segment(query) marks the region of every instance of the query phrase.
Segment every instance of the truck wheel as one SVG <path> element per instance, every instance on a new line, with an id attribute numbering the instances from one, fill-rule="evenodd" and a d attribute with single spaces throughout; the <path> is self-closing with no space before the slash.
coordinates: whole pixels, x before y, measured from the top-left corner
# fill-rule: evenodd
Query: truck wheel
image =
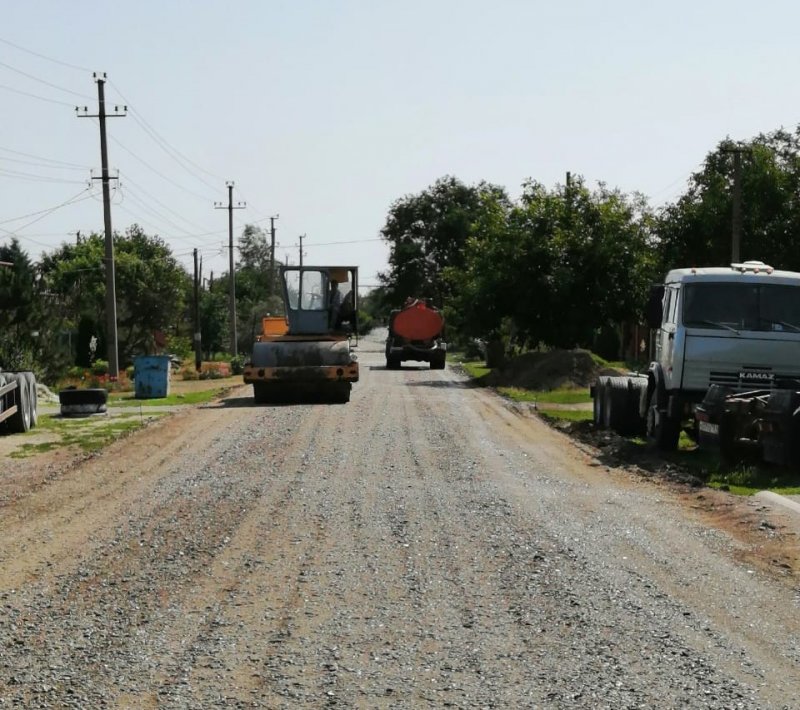
<path id="1" fill-rule="evenodd" d="M 30 372 L 25 374 L 29 385 L 29 401 L 30 423 L 30 428 L 34 428 L 38 422 L 38 397 L 36 379 L 34 373 Z"/>
<path id="2" fill-rule="evenodd" d="M 386 362 L 386 369 L 400 369 L 401 365 L 401 361 L 397 358 L 393 357 L 387 357 Z"/>
<path id="3" fill-rule="evenodd" d="M 431 360 L 430 365 L 430 369 L 436 369 L 440 370 L 445 369 L 446 358 L 443 356 L 437 356 Z"/>
<path id="4" fill-rule="evenodd" d="M 680 422 L 669 418 L 665 412 L 660 411 L 655 400 L 655 392 L 648 409 L 646 434 L 649 441 L 662 451 L 673 451 L 677 450 L 680 433 Z"/>
<path id="5" fill-rule="evenodd" d="M 7 380 L 12 381 L 16 381 L 17 385 L 15 400 L 17 404 L 17 410 L 8 420 L 8 427 L 10 432 L 15 433 L 23 433 L 29 431 L 30 427 L 29 384 L 27 379 L 24 373 L 11 373 Z"/>

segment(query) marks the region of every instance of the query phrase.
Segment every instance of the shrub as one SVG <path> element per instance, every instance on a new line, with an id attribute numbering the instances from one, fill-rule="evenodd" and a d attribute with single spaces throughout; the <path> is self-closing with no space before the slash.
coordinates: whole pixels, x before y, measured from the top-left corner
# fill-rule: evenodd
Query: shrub
<path id="1" fill-rule="evenodd" d="M 238 355 L 235 357 L 231 358 L 229 365 L 230 369 L 230 373 L 233 375 L 238 375 L 242 374 L 244 370 L 245 358 L 243 355 Z"/>
<path id="2" fill-rule="evenodd" d="M 90 369 L 92 374 L 98 376 L 107 375 L 109 371 L 109 364 L 107 360 L 97 359 L 92 364 Z"/>

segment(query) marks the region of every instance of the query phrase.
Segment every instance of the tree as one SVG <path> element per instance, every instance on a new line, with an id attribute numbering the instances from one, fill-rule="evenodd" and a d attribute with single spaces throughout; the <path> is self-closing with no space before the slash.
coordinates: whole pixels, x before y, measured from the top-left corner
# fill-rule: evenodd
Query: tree
<path id="1" fill-rule="evenodd" d="M 174 258 L 168 245 L 159 237 L 147 235 L 138 225 L 132 225 L 123 236 L 114 234 L 118 333 L 120 362 L 131 362 L 135 355 L 153 351 L 155 332 L 173 333 L 183 325 L 184 306 L 190 277 Z M 77 352 L 78 362 L 82 364 L 88 356 L 88 339 L 94 336 L 99 340 L 97 354 L 106 353 L 105 310 L 104 237 L 94 234 L 78 239 L 75 244 L 64 244 L 52 254 L 44 256 L 41 263 L 42 274 L 49 291 L 57 295 L 64 305 L 68 323 L 78 334 Z"/>
<path id="2" fill-rule="evenodd" d="M 562 347 L 590 346 L 597 331 L 605 325 L 636 319 L 644 301 L 653 268 L 650 241 L 650 216 L 643 198 L 637 195 L 629 196 L 602 186 L 590 192 L 579 177 L 570 188 L 560 187 L 550 191 L 537 182 L 528 182 L 517 205 L 487 196 L 466 245 L 463 267 L 445 271 L 454 293 L 447 317 L 465 337 L 495 338 L 504 330 L 531 346 L 539 344 Z"/>
<path id="3" fill-rule="evenodd" d="M 762 134 L 744 144 L 735 144 L 729 139 L 724 140 L 707 156 L 702 169 L 692 175 L 686 192 L 676 202 L 662 209 L 656 225 L 662 271 L 683 266 L 716 266 L 731 263 L 731 254 L 733 175 L 733 148 L 741 149 L 742 232 L 740 254 L 742 260 L 752 259 L 763 260 L 778 268 L 800 270 L 800 207 L 796 198 L 800 191 L 800 128 L 791 133 L 782 129 L 769 134 Z"/>
<path id="4" fill-rule="evenodd" d="M 0 246 L 0 262 L 6 262 L 10 266 L 0 266 L 0 367 L 7 369 L 33 369 L 37 363 L 41 343 L 49 342 L 45 332 L 46 326 L 36 282 L 36 270 L 28 256 L 21 248 L 17 239 L 13 237 L 9 245 Z"/>
<path id="5" fill-rule="evenodd" d="M 391 303 L 399 306 L 409 295 L 431 299 L 438 305 L 445 303 L 450 295 L 448 283 L 441 277 L 445 269 L 456 269 L 463 265 L 463 251 L 473 223 L 480 213 L 483 195 L 495 195 L 499 199 L 506 198 L 503 189 L 483 182 L 469 187 L 454 177 L 448 176 L 440 179 L 427 189 L 416 195 L 408 195 L 396 201 L 390 208 L 385 225 L 380 234 L 390 245 L 389 270 L 378 275 Z"/>

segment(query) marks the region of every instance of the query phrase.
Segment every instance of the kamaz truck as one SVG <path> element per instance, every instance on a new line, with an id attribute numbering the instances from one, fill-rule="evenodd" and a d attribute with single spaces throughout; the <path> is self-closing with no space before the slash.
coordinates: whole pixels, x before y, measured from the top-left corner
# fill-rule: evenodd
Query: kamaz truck
<path id="1" fill-rule="evenodd" d="M 773 416 L 772 431 L 798 397 L 786 397 L 786 389 L 800 389 L 800 273 L 777 270 L 761 261 L 749 261 L 724 267 L 674 269 L 667 274 L 664 282 L 653 289 L 647 309 L 648 324 L 654 329 L 654 357 L 646 373 L 599 378 L 592 387 L 595 423 L 623 434 L 642 433 L 661 450 L 675 450 L 682 428 L 708 443 L 740 438 L 745 429 L 757 437 L 761 427 L 757 421 L 743 422 L 743 411 L 760 407 L 784 413 Z M 782 393 L 766 407 L 773 393 Z"/>

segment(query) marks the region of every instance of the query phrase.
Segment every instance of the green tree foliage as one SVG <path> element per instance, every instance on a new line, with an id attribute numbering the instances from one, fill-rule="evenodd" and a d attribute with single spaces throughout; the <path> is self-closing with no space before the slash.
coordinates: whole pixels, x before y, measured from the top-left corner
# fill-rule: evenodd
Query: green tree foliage
<path id="1" fill-rule="evenodd" d="M 792 133 L 782 129 L 768 134 L 763 134 L 743 144 L 735 144 L 729 140 L 722 141 L 707 157 L 702 168 L 691 176 L 687 190 L 676 202 L 662 210 L 656 226 L 662 270 L 685 266 L 718 266 L 730 263 L 732 254 L 733 148 L 741 147 L 742 235 L 740 253 L 741 260 L 754 259 L 762 260 L 780 268 L 800 270 L 800 206 L 796 198 L 800 191 L 800 127 Z"/>
<path id="2" fill-rule="evenodd" d="M 440 179 L 427 189 L 416 195 L 408 195 L 396 201 L 390 208 L 385 225 L 381 233 L 390 246 L 389 271 L 378 275 L 391 305 L 400 306 L 408 296 L 427 298 L 438 304 L 445 302 L 449 295 L 449 286 L 442 276 L 443 269 L 462 267 L 464 249 L 472 224 L 479 216 L 484 195 L 494 195 L 499 199 L 505 198 L 505 192 L 500 188 L 483 182 L 475 186 L 467 186 L 454 177 L 448 176 Z"/>
<path id="3" fill-rule="evenodd" d="M 590 346 L 597 331 L 605 324 L 637 319 L 654 269 L 649 234 L 650 217 L 643 199 L 603 187 L 590 192 L 579 178 L 569 189 L 562 187 L 550 191 L 536 182 L 528 183 L 518 204 L 508 205 L 505 200 L 487 197 L 465 246 L 463 267 L 444 271 L 452 287 L 453 296 L 447 308 L 448 321 L 465 337 L 496 337 L 508 329 L 517 341 L 563 347 Z"/>
<path id="4" fill-rule="evenodd" d="M 186 295 L 189 291 L 190 277 L 175 259 L 166 243 L 157 236 L 148 236 L 138 225 L 132 225 L 123 236 L 115 235 L 115 265 L 119 352 L 120 364 L 129 363 L 135 355 L 154 351 L 154 332 L 173 333 L 186 322 L 183 318 Z M 97 356 L 106 354 L 104 242 L 102 235 L 92 234 L 85 238 L 79 238 L 75 244 L 65 244 L 42 259 L 41 270 L 49 291 L 58 295 L 67 315 L 67 324 L 84 338 L 99 337 Z M 78 363 L 88 354 L 88 343 L 81 338 L 77 344 Z"/>
<path id="5" fill-rule="evenodd" d="M 237 331 L 238 348 L 240 352 L 249 352 L 256 337 L 261 331 L 261 321 L 264 316 L 283 314 L 283 302 L 278 289 L 278 282 L 272 266 L 271 245 L 266 231 L 254 225 L 245 225 L 239 241 L 239 253 L 240 259 L 236 271 Z"/>
<path id="6" fill-rule="evenodd" d="M 28 256 L 21 248 L 17 239 L 13 238 L 9 244 L 0 246 L 0 262 L 7 262 L 10 266 L 0 266 L 0 368 L 11 370 L 18 369 L 33 369 L 37 360 L 43 336 L 47 335 L 44 331 L 42 302 L 36 283 L 36 270 Z"/>

